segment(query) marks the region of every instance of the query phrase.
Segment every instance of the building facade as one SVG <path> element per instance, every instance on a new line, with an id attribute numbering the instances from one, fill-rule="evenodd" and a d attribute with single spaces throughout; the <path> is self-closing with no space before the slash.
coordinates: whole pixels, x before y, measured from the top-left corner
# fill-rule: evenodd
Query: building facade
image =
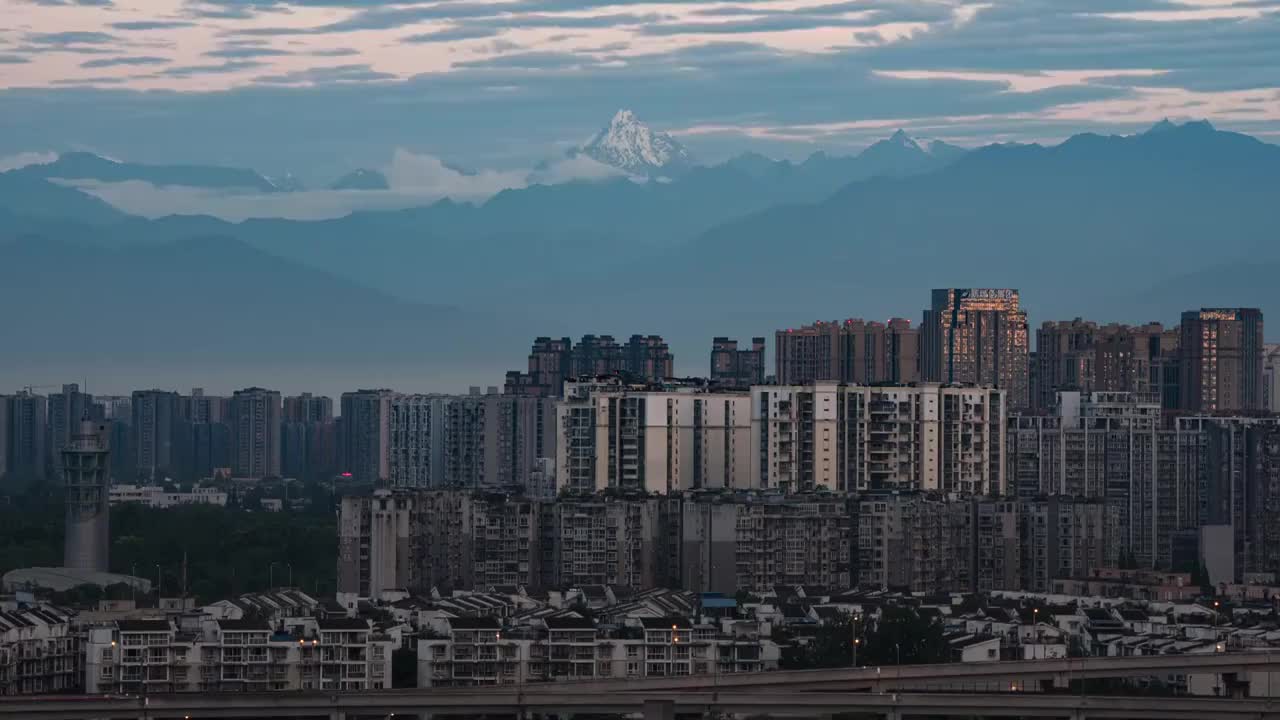
<path id="1" fill-rule="evenodd" d="M 1181 362 L 1180 396 L 1182 409 L 1198 413 L 1254 411 L 1263 409 L 1263 319 L 1261 311 L 1255 308 L 1207 308 L 1182 313 L 1180 342 Z"/>
<path id="2" fill-rule="evenodd" d="M 801 384 L 820 381 L 834 381 L 853 384 L 896 383 L 905 384 L 920 380 L 919 351 L 919 330 L 911 327 L 908 320 L 894 318 L 887 323 L 850 319 L 839 322 L 819 322 L 796 329 L 778 330 L 775 335 L 775 356 L 777 379 L 780 384 Z"/>
<path id="3" fill-rule="evenodd" d="M 273 478 L 281 476 L 281 397 L 279 392 L 255 387 L 237 391 L 233 394 L 230 405 L 231 416 L 232 464 L 232 476 L 247 478 Z"/>
<path id="4" fill-rule="evenodd" d="M 735 479 L 746 475 L 750 467 L 751 396 L 744 392 L 708 392 L 699 387 L 631 385 L 614 382 L 601 384 L 569 384 L 557 413 L 558 433 L 556 455 L 557 476 L 562 488 L 576 492 L 593 492 L 607 488 L 648 492 L 661 492 L 732 487 Z"/>
<path id="5" fill-rule="evenodd" d="M 175 466 L 173 435 L 175 424 L 179 417 L 179 395 L 174 392 L 158 390 L 133 391 L 131 405 L 133 439 L 136 452 L 136 471 L 140 477 L 155 480 L 162 480 L 165 473 Z"/>
<path id="6" fill-rule="evenodd" d="M 860 492 L 889 489 L 995 494 L 1004 492 L 1004 391 L 923 384 L 915 386 L 858 386 L 816 383 L 796 386 L 760 386 L 752 389 L 751 462 L 750 487 L 788 492 L 806 492 L 821 489 L 837 492 Z"/>
<path id="7" fill-rule="evenodd" d="M 261 620 L 217 620 L 201 615 L 175 622 L 169 619 L 125 620 L 90 628 L 85 646 L 84 687 L 89 694 L 145 694 L 189 692 L 356 691 L 390 688 L 393 642 L 363 619 L 299 619 L 276 629 Z"/>
<path id="8" fill-rule="evenodd" d="M 1029 408 L 1029 344 L 1027 315 L 1020 307 L 1018 290 L 1011 289 L 966 288 L 964 289 L 933 289 L 931 307 L 925 311 L 921 331 L 921 378 L 926 381 L 948 384 L 967 384 L 997 387 L 1006 391 L 1008 407 L 1015 410 Z"/>
<path id="9" fill-rule="evenodd" d="M 742 389 L 765 383 L 765 339 L 761 337 L 752 338 L 750 349 L 738 349 L 738 341 L 723 337 L 717 337 L 713 339 L 710 361 L 710 372 L 709 377 L 713 385 L 720 387 Z"/>
<path id="10" fill-rule="evenodd" d="M 62 608 L 44 603 L 22 606 L 6 604 L 0 610 L 0 696 L 71 694 L 80 692 L 84 687 L 85 652 L 71 612 Z"/>

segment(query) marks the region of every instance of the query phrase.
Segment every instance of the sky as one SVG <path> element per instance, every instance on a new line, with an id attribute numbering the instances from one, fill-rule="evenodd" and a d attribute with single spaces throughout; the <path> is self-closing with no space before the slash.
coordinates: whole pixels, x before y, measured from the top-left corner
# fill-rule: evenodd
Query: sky
<path id="1" fill-rule="evenodd" d="M 1055 141 L 1079 131 L 1134 132 L 1162 118 L 1209 118 L 1220 128 L 1243 131 L 1273 142 L 1280 138 L 1280 0 L 581 0 L 0 0 L 0 169 L 54 152 L 80 149 L 142 162 L 218 163 L 322 182 L 357 167 L 389 168 L 407 152 L 493 173 L 529 167 L 584 140 L 622 107 L 683 141 L 704 162 L 746 151 L 796 159 L 815 151 L 853 152 L 896 129 L 969 146 L 998 141 Z"/>

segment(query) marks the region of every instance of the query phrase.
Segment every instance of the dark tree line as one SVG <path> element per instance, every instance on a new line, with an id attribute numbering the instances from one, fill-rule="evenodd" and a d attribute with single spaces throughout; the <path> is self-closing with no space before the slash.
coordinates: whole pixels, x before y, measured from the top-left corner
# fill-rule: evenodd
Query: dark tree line
<path id="1" fill-rule="evenodd" d="M 187 593 L 203 603 L 289 583 L 306 591 L 330 595 L 335 589 L 337 546 L 336 518 L 331 512 L 308 514 L 253 512 L 213 506 L 184 506 L 165 509 L 152 509 L 136 505 L 113 506 L 110 519 L 111 548 L 110 563 L 112 572 L 136 574 L 162 586 L 164 596 L 180 595 L 185 581 Z M 62 500 L 57 489 L 46 486 L 6 497 L 0 504 L 0 573 L 24 567 L 58 566 L 62 564 L 64 522 Z"/>
<path id="2" fill-rule="evenodd" d="M 854 641 L 857 640 L 857 664 L 861 666 L 934 663 L 947 661 L 947 653 L 941 624 L 921 616 L 911 608 L 886 606 L 876 620 L 848 615 L 816 627 L 808 643 L 796 638 L 778 637 L 784 642 L 790 640 L 790 644 L 783 649 L 779 664 L 786 669 L 803 669 L 849 667 L 853 665 Z"/>

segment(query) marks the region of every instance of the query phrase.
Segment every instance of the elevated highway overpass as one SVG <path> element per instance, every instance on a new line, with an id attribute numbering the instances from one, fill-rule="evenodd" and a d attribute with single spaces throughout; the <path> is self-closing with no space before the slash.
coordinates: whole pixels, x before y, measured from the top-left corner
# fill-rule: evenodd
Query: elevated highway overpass
<path id="1" fill-rule="evenodd" d="M 1235 653 L 873 667 L 647 679 L 518 684 L 463 688 L 386 690 L 354 693 L 298 692 L 161 694 L 145 696 L 0 699 L 0 720 L 212 720 L 237 718 L 241 720 L 360 720 L 393 716 L 551 714 L 563 717 L 578 714 L 640 715 L 646 720 L 672 720 L 681 713 L 819 718 L 846 713 L 889 720 L 917 717 L 1039 717 L 1078 720 L 1125 718 L 1164 720 L 1223 718 L 1280 719 L 1280 703 L 1267 698 L 1088 696 L 1034 691 L 1075 679 L 1162 676 L 1196 673 L 1235 676 L 1276 670 L 1280 660 L 1269 653 Z M 937 692 L 958 687 L 986 692 Z"/>
<path id="2" fill-rule="evenodd" d="M 646 720 L 674 720 L 677 714 L 735 713 L 743 716 L 823 718 L 842 713 L 887 720 L 904 720 L 917 717 L 997 718 L 1060 718 L 1064 720 L 1237 720 L 1280 720 L 1280 704 L 1263 699 L 1227 699 L 1109 696 L 1096 697 L 1032 693 L 974 694 L 822 693 L 785 691 L 755 692 L 738 690 L 714 692 L 612 693 L 545 692 L 523 696 L 518 688 L 496 690 L 444 691 L 387 691 L 330 695 L 322 693 L 245 693 L 162 695 L 148 697 L 83 700 L 6 700 L 0 703 L 0 717 L 27 720 L 177 720 L 186 718 L 205 720 L 348 720 L 429 715 L 514 715 L 523 711 L 564 716 L 578 714 L 638 714 Z"/>

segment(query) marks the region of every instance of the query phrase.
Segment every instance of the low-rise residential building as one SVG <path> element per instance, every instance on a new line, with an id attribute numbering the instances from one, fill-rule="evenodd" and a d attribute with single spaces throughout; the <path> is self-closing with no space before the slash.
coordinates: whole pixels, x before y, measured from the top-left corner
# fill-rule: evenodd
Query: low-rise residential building
<path id="1" fill-rule="evenodd" d="M 631 617 L 620 623 L 600 624 L 574 613 L 563 613 L 523 623 L 504 624 L 492 617 L 442 619 L 437 632 L 418 641 L 418 687 L 448 687 L 607 678 L 642 678 L 751 672 L 776 669 L 780 653 L 779 647 L 761 629 L 759 623 L 743 621 L 694 622 L 684 617 Z"/>
<path id="2" fill-rule="evenodd" d="M 271 691 L 302 690 L 345 691 L 391 688 L 391 656 L 395 643 L 364 619 L 306 619 L 272 628 L 265 620 L 215 619 L 198 613 L 177 618 L 124 620 L 88 628 L 85 647 L 84 686 L 88 693 L 127 693 Z"/>
<path id="3" fill-rule="evenodd" d="M 188 492 L 167 491 L 164 487 L 155 485 L 116 485 L 110 486 L 109 499 L 111 505 L 130 503 L 140 504 L 153 508 L 167 508 L 182 505 L 190 505 L 205 504 L 225 507 L 228 499 L 228 493 L 213 487 L 197 487 Z"/>
<path id="4" fill-rule="evenodd" d="M 0 608 L 0 696 L 76 692 L 83 687 L 84 656 L 80 637 L 73 629 L 73 614 L 65 609 L 42 603 Z"/>

